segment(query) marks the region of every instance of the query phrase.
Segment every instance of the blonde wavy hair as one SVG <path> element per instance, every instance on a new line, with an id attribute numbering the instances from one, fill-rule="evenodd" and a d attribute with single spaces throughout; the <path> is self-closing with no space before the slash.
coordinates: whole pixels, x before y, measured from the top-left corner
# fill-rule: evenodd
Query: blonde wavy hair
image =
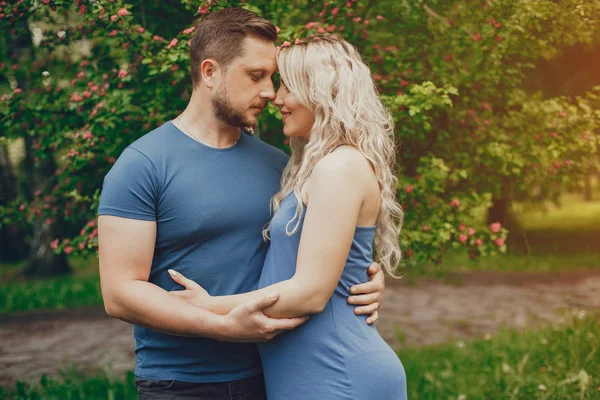
<path id="1" fill-rule="evenodd" d="M 298 205 L 294 216 L 286 227 L 287 234 L 292 235 L 297 231 L 304 209 L 299 191 L 307 181 L 316 164 L 339 145 L 344 144 L 356 147 L 373 166 L 381 191 L 381 205 L 377 221 L 376 244 L 377 260 L 390 275 L 394 276 L 401 258 L 399 239 L 403 216 L 402 210 L 396 199 L 397 179 L 395 173 L 395 151 L 393 119 L 379 98 L 371 73 L 354 46 L 336 36 L 317 36 L 290 46 L 279 48 L 277 62 L 281 78 L 290 92 L 315 115 L 315 122 L 307 138 L 290 137 L 291 157 L 283 173 L 281 190 L 273 197 L 271 204 L 272 214 L 277 211 L 283 199 L 293 191 Z M 268 239 L 270 223 L 262 233 Z"/>

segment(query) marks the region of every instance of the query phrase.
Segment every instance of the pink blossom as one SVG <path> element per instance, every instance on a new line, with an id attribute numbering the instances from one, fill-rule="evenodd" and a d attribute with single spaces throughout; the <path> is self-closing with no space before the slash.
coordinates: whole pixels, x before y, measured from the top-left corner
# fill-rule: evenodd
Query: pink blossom
<path id="1" fill-rule="evenodd" d="M 90 61 L 88 60 L 84 60 L 80 62 L 79 66 L 83 68 L 83 67 L 87 67 L 90 63 Z"/>
<path id="2" fill-rule="evenodd" d="M 325 30 L 321 27 L 319 26 L 316 31 L 318 32 L 316 33 L 323 34 L 325 33 Z"/>
<path id="3" fill-rule="evenodd" d="M 381 15 L 377 15 L 376 18 L 378 20 L 384 20 L 384 17 Z"/>
<path id="4" fill-rule="evenodd" d="M 163 39 L 163 38 L 157 35 L 153 35 L 152 39 L 155 41 L 162 41 Z"/>
<path id="5" fill-rule="evenodd" d="M 86 243 L 82 242 L 78 245 L 79 250 L 84 250 L 85 246 L 85 244 Z"/>
<path id="6" fill-rule="evenodd" d="M 473 236 L 476 232 L 475 231 L 472 227 L 469 227 L 468 230 L 468 234 L 469 236 Z"/>
<path id="7" fill-rule="evenodd" d="M 73 251 L 74 250 L 72 246 L 68 246 L 64 248 L 64 253 L 67 254 L 71 254 Z"/>
<path id="8" fill-rule="evenodd" d="M 363 19 L 360 17 L 356 17 L 354 19 L 353 17 L 353 21 L 356 23 L 358 23 Z"/>
<path id="9" fill-rule="evenodd" d="M 333 16 L 337 15 L 339 11 L 339 7 L 335 7 L 331 12 L 332 17 Z"/>
<path id="10" fill-rule="evenodd" d="M 141 34 L 142 33 L 145 31 L 145 28 L 141 27 L 138 27 L 136 30 L 137 32 Z"/>
<path id="11" fill-rule="evenodd" d="M 186 35 L 188 35 L 194 32 L 195 31 L 195 27 L 190 27 L 188 28 L 183 30 L 182 33 Z"/>
<path id="12" fill-rule="evenodd" d="M 475 243 L 477 247 L 478 246 L 481 246 L 483 243 L 484 242 L 480 239 L 476 239 Z"/>
<path id="13" fill-rule="evenodd" d="M 502 226 L 500 222 L 495 222 L 491 224 L 490 225 L 490 229 L 493 233 L 497 233 L 500 232 Z"/>
<path id="14" fill-rule="evenodd" d="M 409 85 L 409 82 L 407 80 L 401 79 L 400 84 L 400 86 L 405 86 Z"/>
<path id="15" fill-rule="evenodd" d="M 459 241 L 464 244 L 467 240 L 467 236 L 463 234 L 460 234 L 459 237 Z"/>
<path id="16" fill-rule="evenodd" d="M 70 98 L 70 100 L 74 102 L 78 102 L 83 100 L 83 97 L 77 93 L 73 93 Z"/>
<path id="17" fill-rule="evenodd" d="M 83 93 L 83 97 L 86 98 L 87 98 L 91 97 L 92 93 L 86 90 Z"/>
<path id="18" fill-rule="evenodd" d="M 125 78 L 128 74 L 129 73 L 125 70 L 121 69 L 118 73 L 118 78 L 121 78 L 119 79 Z"/>
<path id="19" fill-rule="evenodd" d="M 308 30 L 312 29 L 318 24 L 314 22 L 310 22 L 306 24 L 305 27 Z"/>
<path id="20" fill-rule="evenodd" d="M 124 8 L 120 8 L 117 13 L 118 15 L 123 17 L 124 16 L 128 16 L 130 14 L 128 10 Z"/>
<path id="21" fill-rule="evenodd" d="M 278 34 L 280 31 L 280 29 L 277 25 L 276 27 L 276 33 Z"/>
<path id="22" fill-rule="evenodd" d="M 504 243 L 504 239 L 502 238 L 498 238 L 493 242 L 498 246 L 502 246 Z"/>
<path id="23" fill-rule="evenodd" d="M 170 49 L 171 49 L 177 45 L 178 41 L 179 40 L 175 38 L 173 39 L 172 39 L 168 46 L 166 47 Z"/>
<path id="24" fill-rule="evenodd" d="M 117 35 L 118 31 L 117 30 L 113 30 L 109 33 L 109 37 L 113 37 Z"/>
<path id="25" fill-rule="evenodd" d="M 117 20 L 118 19 L 118 15 L 112 15 L 110 18 L 111 22 L 113 22 Z"/>
<path id="26" fill-rule="evenodd" d="M 481 33 L 477 32 L 476 34 L 472 35 L 472 40 L 474 41 L 478 41 L 482 39 L 482 37 Z"/>
<path id="27" fill-rule="evenodd" d="M 331 33 L 335 31 L 336 27 L 335 25 L 330 25 L 328 26 L 327 26 L 326 30 Z"/>
<path id="28" fill-rule="evenodd" d="M 583 139 L 586 140 L 590 139 L 589 138 L 589 134 L 587 133 L 583 135 Z"/>
<path id="29" fill-rule="evenodd" d="M 202 5 L 204 6 L 200 6 L 197 11 L 200 14 L 205 15 L 209 13 L 208 5 Z"/>
<path id="30" fill-rule="evenodd" d="M 460 224 L 458 228 L 461 232 L 465 230 L 466 228 L 464 224 Z"/>
<path id="31" fill-rule="evenodd" d="M 52 250 L 53 249 L 57 249 L 59 243 L 59 239 L 56 239 L 52 241 L 50 246 Z"/>
<path id="32" fill-rule="evenodd" d="M 87 140 L 93 138 L 93 134 L 89 131 L 85 131 L 82 136 L 83 139 Z"/>
<path id="33" fill-rule="evenodd" d="M 453 207 L 459 207 L 460 205 L 460 201 L 458 199 L 454 198 L 450 203 L 450 206 Z"/>
<path id="34" fill-rule="evenodd" d="M 290 46 L 290 42 L 288 41 L 284 41 L 281 46 L 282 47 L 288 47 Z"/>
<path id="35" fill-rule="evenodd" d="M 404 188 L 404 189 L 406 193 L 410 193 L 413 192 L 414 188 L 414 186 L 412 185 L 406 185 Z"/>
<path id="36" fill-rule="evenodd" d="M 14 94 L 19 94 L 23 92 L 24 91 L 20 88 L 16 88 L 14 91 Z"/>
<path id="37" fill-rule="evenodd" d="M 429 225 L 424 225 L 422 228 L 422 230 L 425 232 L 427 232 L 431 229 L 427 226 Z"/>

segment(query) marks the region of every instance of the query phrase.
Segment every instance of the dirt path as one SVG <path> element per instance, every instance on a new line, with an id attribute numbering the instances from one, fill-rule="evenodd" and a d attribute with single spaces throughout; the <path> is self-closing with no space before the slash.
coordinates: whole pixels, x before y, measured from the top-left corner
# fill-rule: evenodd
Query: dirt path
<path id="1" fill-rule="evenodd" d="M 503 327 L 525 328 L 565 322 L 570 316 L 600 310 L 600 269 L 557 273 L 468 273 L 453 276 L 454 285 L 437 282 L 423 282 L 413 287 L 397 281 L 388 283 L 378 329 L 392 347 L 417 346 L 492 335 Z M 18 380 L 38 380 L 43 373 L 52 375 L 64 368 L 109 369 L 116 373 L 133 369 L 133 344 L 132 325 L 107 317 L 102 308 L 95 307 L 64 311 L 0 315 L 0 385 L 6 385 Z"/>

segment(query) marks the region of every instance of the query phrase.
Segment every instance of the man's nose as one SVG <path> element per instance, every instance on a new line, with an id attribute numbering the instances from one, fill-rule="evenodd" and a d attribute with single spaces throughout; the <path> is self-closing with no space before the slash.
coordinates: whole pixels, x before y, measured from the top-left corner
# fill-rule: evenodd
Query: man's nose
<path id="1" fill-rule="evenodd" d="M 259 93 L 259 96 L 264 99 L 273 101 L 271 100 L 275 99 L 275 93 L 274 89 L 269 89 L 271 90 L 264 90 Z"/>
<path id="2" fill-rule="evenodd" d="M 273 84 L 274 83 L 269 80 L 267 86 L 263 88 L 263 89 L 259 94 L 261 98 L 272 101 L 275 97 L 276 96 Z"/>

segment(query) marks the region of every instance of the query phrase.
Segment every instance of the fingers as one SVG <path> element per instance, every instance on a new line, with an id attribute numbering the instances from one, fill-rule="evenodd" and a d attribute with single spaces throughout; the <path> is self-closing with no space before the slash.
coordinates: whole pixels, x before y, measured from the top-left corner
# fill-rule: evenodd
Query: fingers
<path id="1" fill-rule="evenodd" d="M 376 312 L 372 313 L 370 317 L 368 317 L 366 321 L 368 325 L 375 323 L 378 319 L 378 311 L 374 311 Z"/>
<path id="2" fill-rule="evenodd" d="M 381 267 L 377 262 L 373 262 L 369 267 L 367 271 L 368 271 L 369 275 L 373 275 L 379 272 L 383 272 Z"/>
<path id="3" fill-rule="evenodd" d="M 186 301 L 188 301 L 190 298 L 190 292 L 187 290 L 175 290 L 177 291 L 173 291 L 169 292 L 169 293 Z"/>
<path id="4" fill-rule="evenodd" d="M 303 317 L 292 318 L 276 319 L 270 319 L 270 329 L 272 332 L 276 332 L 281 331 L 278 334 L 283 332 L 289 330 L 293 329 L 307 321 L 310 318 L 307 316 Z"/>
<path id="5" fill-rule="evenodd" d="M 182 274 L 174 270 L 170 269 L 168 270 L 169 274 L 173 280 L 183 286 L 187 289 L 195 289 L 200 288 L 202 287 L 195 282 L 194 281 L 187 278 Z"/>
<path id="6" fill-rule="evenodd" d="M 365 283 L 352 286 L 350 289 L 350 293 L 354 295 L 361 294 L 368 294 L 383 291 L 383 285 L 379 282 L 374 281 L 370 281 Z"/>
<path id="7" fill-rule="evenodd" d="M 353 310 L 356 315 L 370 315 L 377 311 L 378 310 L 380 305 L 376 302 L 365 306 L 357 307 Z"/>
<path id="8" fill-rule="evenodd" d="M 276 302 L 279 298 L 279 294 L 275 292 L 263 296 L 259 299 L 247 303 L 247 306 L 250 311 L 253 312 L 259 311 L 270 306 Z"/>
<path id="9" fill-rule="evenodd" d="M 381 297 L 379 293 L 375 292 L 376 293 L 363 294 L 365 295 L 350 296 L 347 300 L 348 304 L 363 305 L 368 305 L 376 302 L 380 302 L 381 301 Z"/>

